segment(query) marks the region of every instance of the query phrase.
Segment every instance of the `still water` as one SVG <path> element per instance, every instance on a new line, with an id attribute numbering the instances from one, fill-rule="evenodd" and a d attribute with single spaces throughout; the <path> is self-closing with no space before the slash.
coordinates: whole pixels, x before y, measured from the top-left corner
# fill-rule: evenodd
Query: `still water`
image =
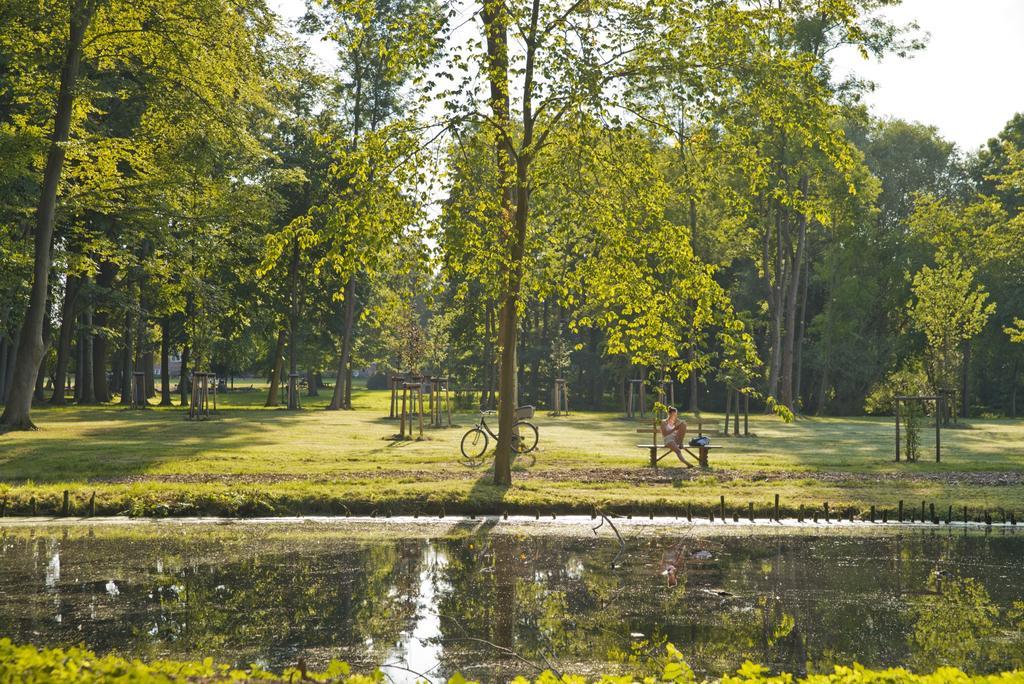
<path id="1" fill-rule="evenodd" d="M 363 669 L 381 666 L 394 681 L 415 680 L 414 671 L 436 682 L 456 672 L 485 681 L 499 681 L 543 666 L 574 673 L 639 670 L 665 642 L 675 643 L 698 674 L 714 677 L 751 659 L 778 671 L 813 672 L 856 661 L 871 667 L 906 665 L 920 670 L 951 662 L 979 673 L 1024 666 L 1024 535 L 1007 532 L 971 533 L 946 528 L 838 534 L 815 530 L 720 532 L 681 527 L 641 532 L 623 529 L 624 548 L 607 526 L 593 534 L 588 527 L 536 534 L 528 528 L 467 523 L 431 528 L 308 523 L 289 525 L 178 525 L 48 528 L 0 528 L 0 634 L 21 643 L 61 646 L 83 643 L 94 650 L 138 657 L 212 657 L 225 662 L 283 668 L 302 658 L 314 669 L 336 657 Z"/>

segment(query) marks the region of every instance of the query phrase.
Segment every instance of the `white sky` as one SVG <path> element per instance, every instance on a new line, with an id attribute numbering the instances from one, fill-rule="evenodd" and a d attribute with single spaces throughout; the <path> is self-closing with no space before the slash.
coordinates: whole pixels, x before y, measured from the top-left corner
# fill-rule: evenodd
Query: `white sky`
<path id="1" fill-rule="evenodd" d="M 836 55 L 836 75 L 853 73 L 876 82 L 877 90 L 867 95 L 867 102 L 875 116 L 900 118 L 936 126 L 941 134 L 954 142 L 964 151 L 973 151 L 999 132 L 1015 112 L 1024 111 L 1024 0 L 904 0 L 903 4 L 886 12 L 889 18 L 899 23 L 916 20 L 923 31 L 930 35 L 927 47 L 910 59 L 891 57 L 880 62 L 864 60 L 851 50 Z M 287 20 L 300 16 L 304 9 L 304 0 L 268 0 L 270 6 Z M 311 45 L 320 60 L 327 65 L 334 60 L 330 44 L 313 41 Z"/>

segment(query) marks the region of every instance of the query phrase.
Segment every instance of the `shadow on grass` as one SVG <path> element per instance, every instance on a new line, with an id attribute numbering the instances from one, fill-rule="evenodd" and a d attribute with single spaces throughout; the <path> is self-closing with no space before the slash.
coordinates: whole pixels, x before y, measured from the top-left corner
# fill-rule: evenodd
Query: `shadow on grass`
<path id="1" fill-rule="evenodd" d="M 208 420 L 188 421 L 186 409 L 134 410 L 108 406 L 92 408 L 76 408 L 73 412 L 59 408 L 37 412 L 37 418 L 53 418 L 32 436 L 33 445 L 16 443 L 18 433 L 0 434 L 0 447 L 6 442 L 13 449 L 18 449 L 12 457 L 0 458 L 0 482 L 14 483 L 28 481 L 40 483 L 110 477 L 123 477 L 143 474 L 164 463 L 187 459 L 201 452 L 265 447 L 280 443 L 280 433 L 273 431 L 265 432 L 259 427 L 266 425 L 294 429 L 309 411 L 222 409 Z M 84 424 L 89 426 L 62 433 L 60 426 Z M 268 470 L 274 470 L 274 463 L 268 463 Z"/>

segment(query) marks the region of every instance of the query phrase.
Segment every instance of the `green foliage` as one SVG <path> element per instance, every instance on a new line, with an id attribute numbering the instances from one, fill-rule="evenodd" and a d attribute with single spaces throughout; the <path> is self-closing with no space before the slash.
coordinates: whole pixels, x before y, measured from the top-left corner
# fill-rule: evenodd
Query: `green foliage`
<path id="1" fill-rule="evenodd" d="M 865 412 L 871 415 L 890 415 L 893 411 L 895 397 L 902 395 L 924 395 L 929 393 L 932 388 L 922 359 L 910 359 L 904 367 L 891 372 L 881 381 L 873 387 L 865 400 L 864 408 Z"/>
<path id="2" fill-rule="evenodd" d="M 30 646 L 16 646 L 8 639 L 0 639 L 0 682 L 39 684 L 54 682 L 105 682 L 115 679 L 120 682 L 227 682 L 251 681 L 290 682 L 300 678 L 304 681 L 356 684 L 375 684 L 385 680 L 380 670 L 369 675 L 353 674 L 346 663 L 333 661 L 322 673 L 290 668 L 280 673 L 273 673 L 254 665 L 244 671 L 216 664 L 210 658 L 200 661 L 153 660 L 147 664 L 138 660 L 130 661 L 114 655 L 101 656 L 79 647 L 40 650 Z M 957 684 L 989 683 L 1012 684 L 1024 682 L 1024 673 L 1015 671 L 986 676 L 971 676 L 953 667 L 943 667 L 931 674 L 921 675 L 899 668 L 877 671 L 867 669 L 855 664 L 851 667 L 837 667 L 833 673 L 796 677 L 790 674 L 771 675 L 768 668 L 747 661 L 736 673 L 721 677 L 722 684 L 794 684 L 801 681 L 810 684 L 937 684 L 947 682 Z M 661 664 L 655 674 L 617 675 L 609 674 L 594 678 L 568 674 L 558 676 L 548 670 L 532 679 L 520 676 L 512 680 L 517 684 L 623 684 L 669 682 L 688 684 L 697 681 L 691 669 L 686 665 L 682 653 L 671 644 L 667 644 L 662 652 L 648 659 Z M 448 679 L 448 684 L 469 684 L 469 680 L 457 674 Z"/>
<path id="3" fill-rule="evenodd" d="M 915 299 L 909 306 L 909 315 L 916 329 L 924 334 L 927 342 L 927 370 L 934 389 L 957 387 L 962 361 L 963 345 L 979 334 L 990 316 L 995 312 L 995 304 L 986 302 L 989 296 L 982 286 L 975 284 L 976 269 L 972 266 L 965 266 L 959 253 L 940 251 L 936 268 L 925 266 L 914 276 L 912 289 Z"/>

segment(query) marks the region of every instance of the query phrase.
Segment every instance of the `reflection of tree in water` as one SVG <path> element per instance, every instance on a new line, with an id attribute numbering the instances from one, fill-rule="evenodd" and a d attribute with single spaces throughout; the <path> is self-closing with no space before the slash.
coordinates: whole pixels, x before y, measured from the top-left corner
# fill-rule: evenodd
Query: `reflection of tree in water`
<path id="1" fill-rule="evenodd" d="M 506 650 L 542 667 L 552 666 L 574 672 L 597 669 L 610 655 L 629 643 L 633 624 L 630 596 L 639 578 L 609 571 L 617 547 L 561 539 L 529 538 L 496 535 L 449 542 L 445 548 L 449 561 L 444 573 L 451 588 L 439 601 L 443 639 L 446 644 L 444 669 L 490 679 L 524 669 L 524 664 Z M 486 659 L 476 658 L 477 667 L 466 668 L 465 648 L 488 654 Z M 638 581 L 664 588 L 664 580 L 653 574 Z M 476 639 L 495 644 L 490 649 Z M 684 594 L 680 587 L 674 596 Z"/>
<path id="2" fill-rule="evenodd" d="M 304 543 L 254 550 L 250 544 L 148 544 L 119 540 L 116 554 L 107 541 L 62 543 L 62 582 L 46 596 L 26 595 L 17 616 L 3 614 L 14 607 L 0 602 L 0 624 L 22 626 L 21 633 L 40 635 L 45 643 L 76 643 L 80 641 L 101 652 L 112 650 L 144 658 L 172 655 L 213 657 L 236 664 L 263 662 L 274 667 L 291 666 L 303 655 L 311 667 L 324 664 L 333 657 L 343 657 L 364 667 L 373 667 L 414 618 L 422 542 L 417 540 L 386 544 L 340 544 L 310 552 Z M 7 569 L 26 577 L 43 574 L 33 549 L 21 566 Z M 110 596 L 104 586 L 113 579 L 118 596 Z"/>
<path id="3" fill-rule="evenodd" d="M 960 578 L 936 572 L 928 580 L 929 593 L 915 600 L 915 622 L 910 638 L 912 653 L 911 663 L 916 671 L 930 671 L 940 666 L 953 666 L 969 671 L 987 671 L 1020 667 L 1024 662 L 1024 602 L 1018 601 L 1004 614 L 993 602 L 984 586 L 973 578 Z"/>

